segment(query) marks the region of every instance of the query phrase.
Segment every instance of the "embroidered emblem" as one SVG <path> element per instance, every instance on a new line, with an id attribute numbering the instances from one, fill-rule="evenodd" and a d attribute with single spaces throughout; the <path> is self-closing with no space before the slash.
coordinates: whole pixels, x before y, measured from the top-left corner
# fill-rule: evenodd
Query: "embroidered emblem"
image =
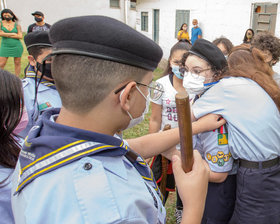
<path id="1" fill-rule="evenodd" d="M 52 107 L 50 103 L 48 102 L 44 103 L 39 105 L 39 111 L 41 111 L 47 108 Z"/>
<path id="2" fill-rule="evenodd" d="M 222 133 L 224 134 L 218 134 L 218 145 L 227 145 L 228 143 L 228 134 L 226 133 Z"/>
<path id="3" fill-rule="evenodd" d="M 222 151 L 218 151 L 217 153 L 217 157 L 220 159 L 224 157 L 224 152 Z"/>
<path id="4" fill-rule="evenodd" d="M 211 160 L 212 157 L 210 153 L 207 153 L 207 159 L 210 160 Z"/>
<path id="5" fill-rule="evenodd" d="M 211 157 L 213 158 L 211 159 L 212 163 L 217 163 L 218 159 L 216 155 Z"/>
<path id="6" fill-rule="evenodd" d="M 209 161 L 210 161 L 215 164 L 216 162 L 218 166 L 224 166 L 225 162 L 228 162 L 231 156 L 231 155 L 230 151 L 229 154 L 224 154 L 224 152 L 222 151 L 218 151 L 216 155 L 212 155 L 209 153 L 208 152 L 206 156 L 208 160 Z"/>

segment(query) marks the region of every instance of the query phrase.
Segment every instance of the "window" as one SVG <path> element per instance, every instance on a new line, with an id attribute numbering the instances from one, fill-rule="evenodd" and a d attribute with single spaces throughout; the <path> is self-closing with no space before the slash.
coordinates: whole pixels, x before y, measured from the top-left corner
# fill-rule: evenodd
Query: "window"
<path id="1" fill-rule="evenodd" d="M 120 4 L 119 0 L 110 0 L 110 7 L 120 8 Z"/>
<path id="2" fill-rule="evenodd" d="M 130 0 L 130 9 L 136 9 L 136 0 Z"/>
<path id="3" fill-rule="evenodd" d="M 141 30 L 144 31 L 148 32 L 148 12 L 141 12 Z"/>
<path id="4" fill-rule="evenodd" d="M 177 35 L 180 29 L 182 24 L 185 23 L 188 25 L 188 33 L 189 31 L 189 26 L 190 28 L 189 19 L 190 11 L 188 10 L 176 10 L 176 21 L 175 34 L 175 38 L 177 38 Z"/>

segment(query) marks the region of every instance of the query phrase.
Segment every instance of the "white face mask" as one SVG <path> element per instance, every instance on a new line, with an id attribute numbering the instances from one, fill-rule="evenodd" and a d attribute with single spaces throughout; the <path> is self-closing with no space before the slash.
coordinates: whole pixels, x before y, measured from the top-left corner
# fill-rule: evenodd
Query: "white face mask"
<path id="1" fill-rule="evenodd" d="M 189 94 L 193 94 L 198 95 L 204 92 L 205 89 L 204 88 L 205 77 L 194 74 L 190 72 L 185 72 L 185 75 L 183 81 L 183 85 L 186 90 L 188 93 Z"/>
<path id="2" fill-rule="evenodd" d="M 145 96 L 139 88 L 140 87 L 136 86 L 137 89 L 144 98 L 145 98 L 146 102 L 146 106 L 144 111 L 140 117 L 134 118 L 133 118 L 131 114 L 127 111 L 127 113 L 131 120 L 130 119 L 129 125 L 125 128 L 127 129 L 131 128 L 136 125 L 142 122 L 144 119 L 145 114 L 147 114 L 149 110 L 150 98 L 149 93 L 148 96 Z M 124 91 L 123 89 L 122 91 L 119 98 L 120 98 L 120 101 L 122 96 L 122 95 Z"/>

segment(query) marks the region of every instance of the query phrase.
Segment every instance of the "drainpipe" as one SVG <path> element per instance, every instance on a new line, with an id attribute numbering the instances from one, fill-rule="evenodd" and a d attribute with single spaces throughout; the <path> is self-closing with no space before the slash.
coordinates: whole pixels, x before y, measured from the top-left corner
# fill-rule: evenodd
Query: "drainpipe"
<path id="1" fill-rule="evenodd" d="M 124 1 L 124 23 L 127 24 L 128 22 L 128 3 L 131 1 L 125 0 Z"/>
<path id="2" fill-rule="evenodd" d="M 6 0 L 1 0 L 1 10 L 2 10 L 6 8 L 7 8 Z"/>
<path id="3" fill-rule="evenodd" d="M 4 0 L 1 0 L 1 11 L 5 8 L 4 5 Z"/>

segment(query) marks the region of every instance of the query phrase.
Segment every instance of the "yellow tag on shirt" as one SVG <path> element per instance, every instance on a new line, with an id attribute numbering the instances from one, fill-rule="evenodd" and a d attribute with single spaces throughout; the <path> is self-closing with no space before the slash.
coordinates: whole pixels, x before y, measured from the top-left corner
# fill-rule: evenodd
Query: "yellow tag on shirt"
<path id="1" fill-rule="evenodd" d="M 226 133 L 222 133 L 224 134 L 218 134 L 218 145 L 227 145 L 228 143 L 228 134 Z"/>

